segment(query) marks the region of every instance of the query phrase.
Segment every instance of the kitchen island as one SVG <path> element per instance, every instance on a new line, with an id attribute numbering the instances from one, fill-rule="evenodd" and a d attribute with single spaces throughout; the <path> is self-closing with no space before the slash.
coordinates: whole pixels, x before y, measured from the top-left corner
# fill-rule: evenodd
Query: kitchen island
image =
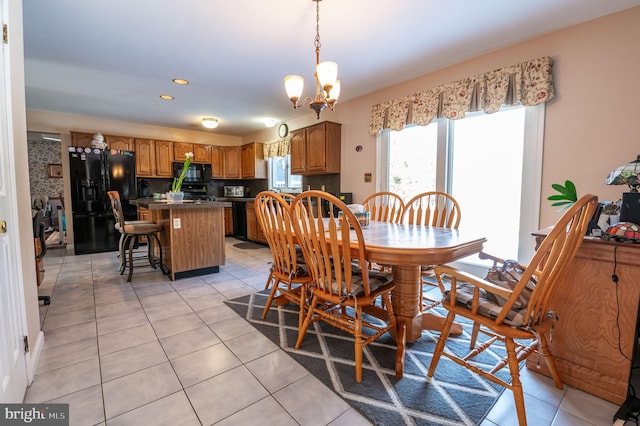
<path id="1" fill-rule="evenodd" d="M 152 199 L 131 200 L 131 204 L 147 210 L 152 221 L 161 225 L 160 240 L 163 252 L 163 263 L 169 271 L 168 275 L 171 280 L 188 277 L 219 272 L 219 266 L 225 264 L 224 208 L 232 206 L 230 202 L 210 201 L 189 201 L 179 204 L 169 204 L 164 201 Z"/>

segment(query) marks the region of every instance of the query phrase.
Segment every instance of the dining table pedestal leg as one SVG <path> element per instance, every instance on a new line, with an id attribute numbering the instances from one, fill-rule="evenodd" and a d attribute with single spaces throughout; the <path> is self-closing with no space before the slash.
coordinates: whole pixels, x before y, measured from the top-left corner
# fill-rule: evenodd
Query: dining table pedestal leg
<path id="1" fill-rule="evenodd" d="M 445 318 L 430 312 L 421 312 L 420 308 L 422 301 L 422 286 L 420 266 L 400 266 L 394 265 L 392 269 L 395 283 L 395 287 L 392 293 L 392 302 L 394 313 L 399 324 L 403 324 L 406 328 L 406 342 L 414 342 L 420 338 L 422 330 L 429 329 L 429 330 L 440 331 Z M 454 335 L 458 335 L 462 333 L 462 325 L 453 323 L 450 334 Z"/>

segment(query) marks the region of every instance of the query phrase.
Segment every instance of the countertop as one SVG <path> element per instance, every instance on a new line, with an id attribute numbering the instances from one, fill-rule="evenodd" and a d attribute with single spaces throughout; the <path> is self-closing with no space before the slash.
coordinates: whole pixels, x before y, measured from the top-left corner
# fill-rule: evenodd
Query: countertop
<path id="1" fill-rule="evenodd" d="M 151 210 L 181 209 L 192 209 L 215 208 L 231 207 L 231 203 L 229 202 L 218 199 L 217 201 L 197 200 L 186 200 L 185 202 L 178 204 L 170 204 L 166 202 L 151 198 L 140 198 L 142 199 L 130 200 L 131 204 Z"/>
<path id="2" fill-rule="evenodd" d="M 216 197 L 217 202 L 218 201 L 229 202 L 253 202 L 255 201 L 255 197 L 251 198 L 251 197 L 246 198 L 244 197 Z"/>

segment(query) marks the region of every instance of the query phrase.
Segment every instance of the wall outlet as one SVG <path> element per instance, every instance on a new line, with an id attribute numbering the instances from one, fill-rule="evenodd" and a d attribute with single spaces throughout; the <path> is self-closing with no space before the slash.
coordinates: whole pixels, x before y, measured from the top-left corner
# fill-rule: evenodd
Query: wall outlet
<path id="1" fill-rule="evenodd" d="M 179 218 L 174 218 L 173 221 L 173 228 L 176 229 L 180 229 L 181 227 L 181 219 Z"/>

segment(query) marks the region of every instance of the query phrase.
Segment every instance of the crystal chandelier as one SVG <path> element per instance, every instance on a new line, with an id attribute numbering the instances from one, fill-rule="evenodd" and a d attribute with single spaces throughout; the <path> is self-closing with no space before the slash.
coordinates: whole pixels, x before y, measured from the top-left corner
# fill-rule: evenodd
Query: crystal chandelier
<path id="1" fill-rule="evenodd" d="M 316 113 L 318 120 L 320 117 L 320 113 L 326 108 L 333 110 L 339 96 L 340 90 L 340 82 L 337 78 L 337 64 L 334 62 L 319 62 L 321 43 L 320 44 L 319 24 L 319 2 L 322 0 L 311 0 L 316 2 L 316 36 L 314 42 L 316 57 L 316 71 L 314 75 L 316 83 L 316 94 L 314 99 L 308 97 L 299 102 L 302 95 L 304 81 L 303 77 L 295 75 L 290 75 L 284 78 L 285 87 L 287 94 L 295 109 L 301 107 L 308 99 L 310 102 L 310 106 Z"/>

